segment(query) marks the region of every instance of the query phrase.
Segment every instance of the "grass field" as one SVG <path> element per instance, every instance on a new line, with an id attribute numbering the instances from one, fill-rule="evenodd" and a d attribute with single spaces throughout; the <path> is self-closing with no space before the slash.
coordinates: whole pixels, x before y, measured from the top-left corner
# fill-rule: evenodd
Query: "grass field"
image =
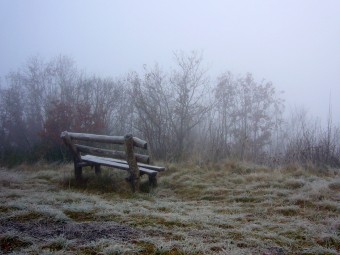
<path id="1" fill-rule="evenodd" d="M 142 185 L 142 193 L 132 194 L 125 180 L 126 173 L 120 170 L 104 169 L 102 177 L 96 177 L 90 169 L 86 169 L 83 183 L 77 185 L 72 178 L 72 165 L 48 165 L 22 166 L 9 170 L 4 168 L 0 170 L 0 253 L 7 254 L 192 254 L 254 254 L 273 255 L 296 254 L 340 254 L 340 170 L 327 170 L 310 167 L 303 168 L 293 165 L 276 170 L 229 161 L 224 163 L 204 166 L 184 165 L 169 165 L 168 170 L 160 175 L 158 188 L 150 190 L 147 185 Z"/>

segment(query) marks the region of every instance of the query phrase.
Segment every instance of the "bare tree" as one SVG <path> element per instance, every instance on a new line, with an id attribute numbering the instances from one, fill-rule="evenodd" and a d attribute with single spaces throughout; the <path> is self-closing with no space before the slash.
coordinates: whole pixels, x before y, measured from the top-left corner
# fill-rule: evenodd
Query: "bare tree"
<path id="1" fill-rule="evenodd" d="M 218 82 L 215 90 L 216 100 L 215 108 L 217 112 L 216 127 L 217 131 L 216 135 L 220 136 L 221 142 L 217 143 L 218 153 L 225 153 L 243 160 L 258 160 L 259 156 L 266 151 L 266 146 L 271 143 L 274 128 L 279 125 L 282 118 L 283 101 L 277 94 L 273 86 L 270 82 L 266 82 L 259 83 L 255 82 L 251 74 L 249 74 L 236 80 L 232 77 L 231 73 L 226 73 L 218 78 Z"/>
<path id="2" fill-rule="evenodd" d="M 3 146 L 7 151 L 16 150 L 22 152 L 30 149 L 31 145 L 28 140 L 27 135 L 27 131 L 25 123 L 24 106 L 24 96 L 21 89 L 22 86 L 21 79 L 19 79 L 16 73 L 11 73 L 7 78 L 8 88 L 1 90 L 0 97 L 0 120 L 2 131 L 2 136 Z"/>
<path id="3" fill-rule="evenodd" d="M 151 146 L 151 152 L 155 157 L 160 158 L 167 159 L 169 151 L 171 149 L 173 142 L 172 142 L 170 121 L 171 115 L 170 108 L 168 104 L 171 96 L 169 85 L 165 74 L 160 69 L 158 65 L 155 65 L 154 69 L 148 70 L 145 65 L 145 73 L 143 79 L 139 79 L 136 75 L 133 84 L 133 93 L 135 100 L 136 111 L 138 116 L 136 128 L 141 132 L 142 136 L 147 139 Z"/>
<path id="4" fill-rule="evenodd" d="M 230 156 L 231 153 L 230 146 L 234 141 L 233 133 L 237 124 L 237 116 L 236 112 L 237 100 L 237 93 L 238 93 L 236 84 L 232 74 L 228 72 L 219 77 L 217 83 L 215 90 L 215 99 L 216 101 L 215 106 L 216 116 L 214 116 L 213 122 L 215 126 L 216 131 L 215 132 L 214 150 L 215 157 L 225 157 Z"/>
<path id="5" fill-rule="evenodd" d="M 31 57 L 23 68 L 21 72 L 17 73 L 19 80 L 20 78 L 23 85 L 21 89 L 24 94 L 24 102 L 25 106 L 24 110 L 25 114 L 25 119 L 27 130 L 27 135 L 28 139 L 32 145 L 38 143 L 40 138 L 38 135 L 43 129 L 44 121 L 44 101 L 46 81 L 45 64 L 41 58 L 37 57 Z"/>
<path id="6" fill-rule="evenodd" d="M 191 54 L 187 55 L 181 52 L 175 54 L 175 59 L 177 66 L 171 73 L 170 80 L 171 89 L 172 93 L 168 104 L 171 110 L 168 112 L 171 112 L 170 122 L 172 127 L 174 138 L 176 142 L 176 147 L 174 151 L 174 155 L 176 159 L 180 159 L 184 157 L 184 151 L 189 151 L 192 144 L 190 140 L 191 132 L 202 120 L 203 116 L 208 112 L 209 106 L 204 100 L 207 95 L 209 88 L 209 80 L 205 70 L 202 65 L 202 56 L 196 52 L 191 52 Z"/>
<path id="7" fill-rule="evenodd" d="M 208 79 L 206 75 L 206 71 L 202 68 L 202 57 L 196 52 L 192 52 L 189 56 L 182 52 L 174 54 L 176 66 L 169 74 L 164 73 L 156 64 L 153 69 L 149 70 L 145 67 L 145 71 L 142 79 L 135 75 L 132 83 L 133 87 L 134 100 L 137 114 L 136 128 L 147 138 L 151 145 L 151 149 L 156 157 L 172 160 L 173 159 L 177 160 L 185 158 L 184 153 L 190 154 L 190 149 L 197 137 L 193 137 L 194 134 L 193 129 L 202 121 L 202 117 L 206 114 L 209 108 L 206 93 L 208 90 Z"/>
<path id="8" fill-rule="evenodd" d="M 321 120 L 309 117 L 308 112 L 304 109 L 297 108 L 292 111 L 291 116 L 288 120 L 287 138 L 285 143 L 285 150 L 283 159 L 285 163 L 301 163 L 303 164 L 312 163 L 316 165 L 331 166 L 335 167 L 340 165 L 339 133 L 339 128 L 332 126 L 331 115 L 331 110 L 330 110 L 327 123 L 325 127 L 321 125 Z"/>

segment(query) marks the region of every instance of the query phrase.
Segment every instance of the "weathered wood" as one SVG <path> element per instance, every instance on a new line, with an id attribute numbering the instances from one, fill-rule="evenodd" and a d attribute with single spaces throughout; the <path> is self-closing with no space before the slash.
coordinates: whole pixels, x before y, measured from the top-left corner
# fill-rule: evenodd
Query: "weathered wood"
<path id="1" fill-rule="evenodd" d="M 156 176 L 158 172 L 153 170 L 141 167 L 139 167 L 139 171 L 149 175 L 149 176 L 152 175 Z"/>
<path id="2" fill-rule="evenodd" d="M 75 177 L 76 181 L 80 181 L 82 178 L 82 166 L 77 163 L 79 163 L 81 162 L 81 158 L 80 154 L 77 149 L 72 142 L 67 132 L 63 132 L 61 135 L 61 137 L 63 140 L 66 146 L 69 147 L 70 150 L 72 154 L 74 162 L 74 169 Z"/>
<path id="3" fill-rule="evenodd" d="M 90 154 L 100 156 L 114 157 L 120 159 L 126 159 L 126 153 L 122 151 L 117 151 L 113 150 L 103 149 L 83 145 L 75 144 L 75 147 L 81 152 Z M 150 160 L 149 156 L 135 153 L 135 155 L 137 162 L 140 162 L 148 164 Z"/>
<path id="4" fill-rule="evenodd" d="M 88 141 L 104 143 L 121 144 L 125 144 L 125 140 L 124 136 L 112 136 L 100 135 L 81 133 L 76 133 L 64 131 L 61 136 L 68 134 L 71 139 L 75 140 Z M 133 145 L 140 148 L 147 149 L 147 142 L 143 140 L 136 137 L 133 137 Z"/>
<path id="5" fill-rule="evenodd" d="M 141 167 L 149 169 L 155 171 L 159 172 L 163 172 L 165 169 L 165 167 L 158 166 L 154 166 L 141 163 L 137 163 L 137 164 L 140 170 L 141 168 Z M 100 157 L 111 162 L 115 162 L 123 164 L 127 164 L 127 162 L 126 160 L 122 160 L 113 158 L 108 158 Z M 82 160 L 86 159 L 90 159 L 94 156 L 90 155 L 84 155 L 86 156 L 81 156 Z"/>
<path id="6" fill-rule="evenodd" d="M 67 133 L 72 140 L 76 140 L 87 141 L 105 143 L 120 144 L 124 144 L 124 136 L 115 136 L 99 135 L 83 133 L 77 133 L 64 131 L 63 134 L 66 133 Z"/>
<path id="7" fill-rule="evenodd" d="M 147 146 L 147 142 L 139 138 L 135 137 L 133 137 L 134 146 L 145 149 L 146 151 L 148 147 Z"/>
<path id="8" fill-rule="evenodd" d="M 157 187 L 157 179 L 156 175 L 148 175 L 149 181 L 149 185 L 152 187 Z"/>
<path id="9" fill-rule="evenodd" d="M 81 159 L 89 164 L 93 164 L 95 165 L 97 164 L 105 166 L 112 167 L 123 170 L 129 170 L 129 166 L 126 161 L 116 162 L 117 161 L 111 158 L 106 158 L 89 155 L 84 155 L 86 156 L 81 156 Z M 139 167 L 140 172 L 142 172 L 149 175 L 155 175 L 158 173 L 157 171 L 142 167 Z"/>
<path id="10" fill-rule="evenodd" d="M 106 158 L 89 155 L 84 155 L 86 156 L 81 156 L 82 160 L 91 163 L 99 164 L 101 165 L 110 167 L 114 167 L 118 169 L 124 170 L 128 170 L 129 168 L 127 162 L 125 163 L 126 164 L 113 161 L 109 158 Z"/>
<path id="11" fill-rule="evenodd" d="M 78 182 L 82 180 L 82 168 L 79 164 L 78 166 L 78 161 L 76 160 L 74 160 L 74 173 L 76 181 Z"/>
<path id="12" fill-rule="evenodd" d="M 163 167 L 155 166 L 141 163 L 137 163 L 137 164 L 140 170 L 141 167 L 149 169 L 154 171 L 161 172 L 165 170 L 165 168 Z M 114 161 L 118 163 L 126 163 L 127 165 L 127 161 L 111 158 L 109 159 L 112 161 Z"/>
<path id="13" fill-rule="evenodd" d="M 165 167 L 162 167 L 151 165 L 141 163 L 137 163 L 137 164 L 139 168 L 142 167 L 147 168 L 151 170 L 158 171 L 156 172 L 161 172 L 165 171 Z"/>
<path id="14" fill-rule="evenodd" d="M 101 174 L 101 169 L 100 164 L 96 164 L 95 167 L 95 174 L 98 176 L 102 175 Z"/>
<path id="15" fill-rule="evenodd" d="M 131 135 L 121 136 L 111 136 L 88 134 L 68 132 L 64 131 L 61 136 L 65 144 L 70 150 L 73 156 L 75 176 L 78 181 L 82 179 L 82 168 L 86 166 L 90 166 L 95 169 L 95 173 L 100 176 L 101 172 L 101 165 L 129 171 L 130 176 L 128 180 L 131 184 L 133 192 L 139 191 L 140 181 L 140 176 L 143 174 L 147 174 L 149 178 L 149 184 L 152 186 L 157 186 L 157 181 L 156 176 L 158 172 L 166 170 L 165 168 L 156 166 L 149 165 L 150 159 L 148 155 L 134 153 L 134 147 L 138 147 L 147 149 L 147 143 L 144 141 Z M 103 143 L 120 144 L 125 145 L 125 151 L 119 151 L 99 148 L 77 144 L 74 144 L 74 140 L 86 141 Z M 84 154 L 85 153 L 89 155 L 81 155 L 80 153 Z"/>
<path id="16" fill-rule="evenodd" d="M 85 167 L 89 166 L 93 167 L 95 165 L 93 163 L 89 162 L 78 162 L 78 164 L 77 165 L 81 167 Z"/>
<path id="17" fill-rule="evenodd" d="M 69 134 L 66 131 L 61 133 L 61 137 L 66 146 L 69 147 L 70 150 L 74 158 L 75 158 L 79 161 L 81 160 L 80 157 L 80 155 L 77 149 L 74 145 L 70 138 Z"/>
<path id="18" fill-rule="evenodd" d="M 127 162 L 129 166 L 130 178 L 131 183 L 133 192 L 138 191 L 139 191 L 140 181 L 140 175 L 139 170 L 136 159 L 134 153 L 134 145 L 133 136 L 129 134 L 125 136 L 125 149 L 127 158 Z"/>

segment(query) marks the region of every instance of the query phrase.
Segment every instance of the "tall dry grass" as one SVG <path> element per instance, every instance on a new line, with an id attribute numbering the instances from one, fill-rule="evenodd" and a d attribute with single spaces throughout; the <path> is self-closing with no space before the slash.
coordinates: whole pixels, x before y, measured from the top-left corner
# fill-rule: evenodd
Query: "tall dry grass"
<path id="1" fill-rule="evenodd" d="M 159 186 L 154 189 L 145 189 L 143 193 L 132 194 L 125 180 L 126 172 L 117 170 L 104 169 L 102 177 L 96 177 L 89 168 L 85 172 L 84 182 L 80 184 L 75 183 L 72 176 L 72 165 L 53 166 L 47 165 L 21 166 L 10 170 L 0 169 L 0 238 L 1 252 L 5 254 L 248 254 L 340 254 L 340 195 L 340 175 L 338 169 L 323 169 L 319 171 L 314 167 L 305 168 L 295 165 L 274 169 L 236 161 L 226 161 L 218 164 L 197 165 L 193 164 L 169 164 L 166 171 L 159 176 Z"/>

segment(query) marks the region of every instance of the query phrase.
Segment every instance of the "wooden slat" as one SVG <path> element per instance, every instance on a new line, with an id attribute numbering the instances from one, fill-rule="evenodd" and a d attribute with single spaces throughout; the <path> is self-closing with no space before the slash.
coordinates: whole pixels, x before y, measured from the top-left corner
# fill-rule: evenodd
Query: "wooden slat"
<path id="1" fill-rule="evenodd" d="M 126 164 L 128 163 L 120 163 L 108 160 L 108 158 L 104 158 L 90 155 L 84 155 L 86 156 L 81 156 L 81 158 L 83 161 L 96 163 L 99 164 L 106 166 L 113 167 L 124 170 L 128 170 L 129 168 L 130 167 Z"/>
<path id="2" fill-rule="evenodd" d="M 77 165 L 79 167 L 83 167 L 92 166 L 95 164 L 88 162 L 78 162 Z"/>
<path id="3" fill-rule="evenodd" d="M 165 167 L 162 167 L 151 165 L 140 163 L 138 163 L 138 165 L 141 169 L 141 167 L 151 169 L 149 170 L 153 170 L 159 172 L 165 171 Z"/>
<path id="4" fill-rule="evenodd" d="M 141 167 L 149 169 L 155 171 L 160 172 L 165 170 L 165 168 L 163 167 L 156 166 L 144 164 L 142 163 L 137 163 L 138 167 L 141 168 Z M 104 159 L 107 161 L 111 162 L 115 162 L 125 164 L 127 164 L 127 161 L 117 159 L 109 158 L 101 158 Z M 86 157 L 92 156 L 90 155 L 86 155 Z M 82 158 L 84 157 L 83 155 Z"/>
<path id="5" fill-rule="evenodd" d="M 84 155 L 86 156 L 81 156 L 81 158 L 83 161 L 95 163 L 102 165 L 116 168 L 124 170 L 129 170 L 129 167 L 126 161 L 117 162 L 110 158 L 106 158 L 89 155 Z M 139 167 L 139 170 L 148 174 L 157 174 L 157 171 L 152 170 L 147 168 L 141 167 Z"/>
<path id="6" fill-rule="evenodd" d="M 112 136 L 100 135 L 81 133 L 76 133 L 64 131 L 62 134 L 62 137 L 66 132 L 70 137 L 71 139 L 85 141 L 99 142 L 104 143 L 123 144 L 124 144 L 124 137 L 122 136 Z"/>
<path id="7" fill-rule="evenodd" d="M 75 145 L 78 150 L 79 151 L 83 153 L 94 154 L 92 155 L 102 156 L 115 157 L 121 159 L 125 159 L 126 157 L 126 156 L 125 152 L 121 151 L 110 150 L 106 149 L 102 149 L 94 147 L 77 144 L 75 144 Z"/>
<path id="8" fill-rule="evenodd" d="M 155 175 L 159 172 L 153 170 L 141 167 L 139 167 L 140 172 L 143 172 L 149 175 Z"/>
<path id="9" fill-rule="evenodd" d="M 81 152 L 95 155 L 100 156 L 114 157 L 120 159 L 126 159 L 126 153 L 122 151 L 109 150 L 93 147 L 83 145 L 75 144 L 76 148 Z M 133 155 L 135 155 L 137 162 L 145 163 L 148 164 L 150 159 L 148 155 L 144 155 L 136 153 Z"/>
<path id="10" fill-rule="evenodd" d="M 137 163 L 138 167 L 141 168 L 141 167 L 145 168 L 159 172 L 165 171 L 165 167 L 162 167 L 150 165 L 141 163 Z M 111 160 L 119 163 L 123 163 L 124 162 L 123 160 L 115 159 L 111 159 Z"/>
<path id="11" fill-rule="evenodd" d="M 65 137 L 68 134 L 71 139 L 75 140 L 88 141 L 104 143 L 120 144 L 124 144 L 125 141 L 124 136 L 114 136 L 100 135 L 81 133 L 77 133 L 64 131 L 61 135 L 61 138 Z M 143 140 L 136 137 L 133 137 L 134 145 L 135 146 L 140 148 L 147 149 L 147 142 Z"/>
<path id="12" fill-rule="evenodd" d="M 133 137 L 134 146 L 145 149 L 146 150 L 148 149 L 147 142 L 139 138 L 135 137 Z"/>

